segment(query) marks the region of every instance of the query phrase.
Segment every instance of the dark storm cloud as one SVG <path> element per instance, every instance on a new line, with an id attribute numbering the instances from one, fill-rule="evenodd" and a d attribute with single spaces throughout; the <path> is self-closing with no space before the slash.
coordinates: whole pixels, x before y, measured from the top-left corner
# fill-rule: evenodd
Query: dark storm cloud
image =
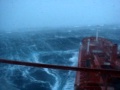
<path id="1" fill-rule="evenodd" d="M 119 20 L 120 12 L 120 1 L 118 0 L 0 0 L 0 29 L 12 29 L 27 28 L 46 27 L 56 27 L 75 26 L 85 25 L 110 24 L 116 24 L 120 23 L 120 18 Z"/>

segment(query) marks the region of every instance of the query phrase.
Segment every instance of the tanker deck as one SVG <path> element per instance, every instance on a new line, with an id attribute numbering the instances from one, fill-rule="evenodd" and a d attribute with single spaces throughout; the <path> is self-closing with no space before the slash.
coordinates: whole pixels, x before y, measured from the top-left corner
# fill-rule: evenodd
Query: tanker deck
<path id="1" fill-rule="evenodd" d="M 120 69 L 120 56 L 117 49 L 119 49 L 118 48 L 117 44 L 114 44 L 110 41 L 106 39 L 98 37 L 99 38 L 93 37 L 87 37 L 82 40 L 82 44 L 79 52 L 78 65 L 78 67 L 82 67 L 94 69 L 108 69 L 113 70 Z M 75 90 L 116 90 L 120 90 L 120 88 L 118 89 L 118 84 L 120 84 L 120 75 L 116 74 L 107 74 L 99 72 L 88 72 L 80 71 L 82 72 L 77 71 L 76 79 L 75 84 Z"/>

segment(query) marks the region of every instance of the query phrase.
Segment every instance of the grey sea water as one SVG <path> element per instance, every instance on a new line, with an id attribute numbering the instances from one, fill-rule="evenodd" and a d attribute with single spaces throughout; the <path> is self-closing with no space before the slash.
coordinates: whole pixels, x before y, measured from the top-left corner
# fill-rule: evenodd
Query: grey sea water
<path id="1" fill-rule="evenodd" d="M 48 29 L 42 30 L 34 30 L 28 31 L 30 30 L 24 31 L 25 30 L 15 32 L 7 31 L 0 32 L 0 58 L 15 60 L 27 61 L 28 62 L 42 63 L 59 65 L 70 66 L 77 66 L 77 61 L 79 48 L 81 41 L 84 37 L 95 36 L 96 31 L 96 27 L 75 27 L 71 28 L 63 28 L 47 30 Z M 44 68 L 37 68 L 21 66 L 5 64 L 0 64 L 0 90 L 74 90 L 75 73 L 74 71 L 60 70 L 56 70 Z M 115 26 L 104 26 L 97 28 L 99 33 L 99 36 L 106 38 L 119 45 L 120 45 L 120 28 Z"/>

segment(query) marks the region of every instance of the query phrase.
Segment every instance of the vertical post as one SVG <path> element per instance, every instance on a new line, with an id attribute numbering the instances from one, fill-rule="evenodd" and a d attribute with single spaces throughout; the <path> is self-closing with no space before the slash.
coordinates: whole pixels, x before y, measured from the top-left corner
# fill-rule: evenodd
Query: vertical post
<path id="1" fill-rule="evenodd" d="M 97 29 L 96 36 L 96 42 L 98 42 L 98 31 Z"/>
<path id="2" fill-rule="evenodd" d="M 115 64 L 117 57 L 117 51 L 118 45 L 116 44 L 115 43 L 112 47 L 112 52 L 111 59 L 113 66 Z"/>
<path id="3" fill-rule="evenodd" d="M 103 90 L 107 90 L 107 77 L 105 80 L 105 89 Z"/>
<path id="4" fill-rule="evenodd" d="M 88 39 L 87 48 L 87 55 L 89 53 L 90 49 L 90 39 Z"/>
<path id="5" fill-rule="evenodd" d="M 109 75 L 105 74 L 104 83 L 105 87 L 104 85 L 104 90 L 108 90 L 108 76 Z"/>

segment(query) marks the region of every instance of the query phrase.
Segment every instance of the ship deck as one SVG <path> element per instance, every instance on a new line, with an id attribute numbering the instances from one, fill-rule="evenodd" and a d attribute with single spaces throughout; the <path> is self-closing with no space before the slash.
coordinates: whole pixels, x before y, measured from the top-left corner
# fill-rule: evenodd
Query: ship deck
<path id="1" fill-rule="evenodd" d="M 120 63 L 117 61 L 120 61 L 117 57 L 118 56 L 117 51 L 117 44 L 114 44 L 110 41 L 106 39 L 99 37 L 100 38 L 92 37 L 87 37 L 82 40 L 82 44 L 79 52 L 78 65 L 78 67 L 85 67 L 95 69 L 108 69 L 112 70 L 119 69 Z M 76 89 L 74 90 L 114 90 L 113 80 L 117 78 L 120 78 L 120 76 L 115 74 L 109 76 L 109 75 L 102 73 L 84 72 L 77 72 L 75 85 L 76 87 Z"/>

